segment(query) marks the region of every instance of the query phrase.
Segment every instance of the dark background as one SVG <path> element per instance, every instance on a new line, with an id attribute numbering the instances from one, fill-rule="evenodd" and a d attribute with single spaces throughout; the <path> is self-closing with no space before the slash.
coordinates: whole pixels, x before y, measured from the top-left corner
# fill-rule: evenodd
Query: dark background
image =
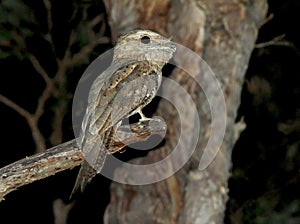
<path id="1" fill-rule="evenodd" d="M 257 43 L 264 43 L 274 40 L 269 46 L 259 46 L 253 51 L 245 81 L 237 120 L 244 119 L 247 127 L 236 144 L 232 158 L 233 162 L 232 177 L 229 183 L 230 190 L 225 221 L 229 223 L 237 223 L 233 220 L 243 220 L 239 223 L 300 223 L 300 157 L 299 153 L 300 119 L 300 35 L 299 30 L 300 12 L 300 0 L 274 0 L 269 2 L 269 15 L 273 15 L 272 19 L 261 27 Z M 83 33 L 83 37 L 72 46 L 71 53 L 75 54 L 88 43 L 90 39 L 84 39 L 83 21 L 84 13 L 88 14 L 87 21 L 100 14 L 104 15 L 103 22 L 92 30 L 96 33 L 105 25 L 104 36 L 111 37 L 103 3 L 96 1 L 52 1 L 52 11 L 53 25 L 52 34 L 55 52 L 42 36 L 48 32 L 47 11 L 42 1 L 7 1 L 0 1 L 0 93 L 12 100 L 30 112 L 34 112 L 39 97 L 46 85 L 34 69 L 28 59 L 28 51 L 36 56 L 51 78 L 57 71 L 56 58 L 63 58 L 72 30 Z M 53 223 L 53 200 L 60 198 L 67 204 L 78 170 L 77 168 L 28 185 L 7 195 L 0 205 L 0 213 L 1 223 Z M 0 156 L 0 168 L 17 160 L 33 154 L 36 147 L 32 139 L 31 132 L 24 117 L 0 102 L 1 141 Z M 74 206 L 69 215 L 69 223 L 101 223 L 105 207 L 109 201 L 109 180 L 99 175 L 93 181 L 82 196 L 78 195 Z M 93 48 L 89 56 L 68 70 L 66 75 L 67 83 L 66 88 L 68 93 L 74 93 L 77 83 L 86 67 L 99 55 L 113 46 L 112 40 Z M 44 115 L 40 118 L 39 127 L 46 140 L 47 148 L 52 146 L 50 139 L 53 109 L 63 99 L 52 96 L 47 102 Z M 71 120 L 71 106 L 72 100 L 63 98 L 69 104 L 63 123 L 63 142 L 74 138 Z M 12 32 L 18 32 L 25 37 L 26 49 L 12 37 Z M 121 156 L 125 160 L 129 158 L 126 154 Z M 273 39 L 284 34 L 279 40 Z"/>

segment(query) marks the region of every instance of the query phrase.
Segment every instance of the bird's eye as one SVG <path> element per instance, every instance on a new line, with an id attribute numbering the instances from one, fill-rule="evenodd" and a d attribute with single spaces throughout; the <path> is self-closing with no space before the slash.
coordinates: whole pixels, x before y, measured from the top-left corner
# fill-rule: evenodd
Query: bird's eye
<path id="1" fill-rule="evenodd" d="M 149 36 L 144 36 L 140 39 L 141 43 L 145 44 L 149 44 L 151 40 Z"/>

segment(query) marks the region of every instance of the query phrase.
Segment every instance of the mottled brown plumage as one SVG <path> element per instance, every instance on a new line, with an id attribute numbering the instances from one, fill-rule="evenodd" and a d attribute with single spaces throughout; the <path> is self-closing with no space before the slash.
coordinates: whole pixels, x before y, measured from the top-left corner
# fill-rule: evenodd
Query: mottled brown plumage
<path id="1" fill-rule="evenodd" d="M 90 90 L 88 103 L 86 113 L 83 120 L 81 133 L 79 139 L 79 146 L 83 151 L 85 155 L 85 160 L 82 165 L 75 184 L 72 194 L 79 188 L 83 191 L 86 185 L 96 174 L 100 172 L 104 164 L 107 153 L 107 150 L 110 146 L 112 137 L 123 119 L 136 113 L 140 114 L 142 119 L 146 119 L 140 110 L 149 103 L 154 97 L 160 85 L 162 76 L 161 71 L 163 66 L 169 61 L 176 49 L 174 44 L 168 39 L 154 32 L 147 30 L 135 30 L 124 34 L 120 37 L 114 50 L 114 55 L 113 60 L 110 66 L 107 70 L 97 77 Z"/>

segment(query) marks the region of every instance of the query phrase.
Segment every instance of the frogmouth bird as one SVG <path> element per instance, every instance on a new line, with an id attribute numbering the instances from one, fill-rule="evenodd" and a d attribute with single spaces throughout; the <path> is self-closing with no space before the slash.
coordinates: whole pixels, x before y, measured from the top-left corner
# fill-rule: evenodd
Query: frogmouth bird
<path id="1" fill-rule="evenodd" d="M 142 121 L 147 119 L 143 114 L 141 110 L 154 98 L 160 86 L 162 78 L 162 67 L 172 58 L 177 46 L 168 39 L 159 34 L 149 30 L 134 30 L 123 34 L 119 38 L 113 52 L 113 59 L 111 65 L 101 74 L 96 78 L 91 87 L 89 94 L 87 107 L 83 120 L 80 135 L 78 139 L 79 148 L 83 151 L 85 159 L 80 169 L 72 194 L 76 192 L 79 188 L 82 192 L 86 185 L 96 174 L 100 172 L 103 166 L 114 135 L 122 120 L 134 114 L 139 113 Z"/>

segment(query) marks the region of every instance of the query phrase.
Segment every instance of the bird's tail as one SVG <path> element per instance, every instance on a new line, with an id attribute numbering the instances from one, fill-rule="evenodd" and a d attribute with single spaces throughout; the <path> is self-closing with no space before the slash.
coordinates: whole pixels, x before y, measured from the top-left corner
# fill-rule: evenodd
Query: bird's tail
<path id="1" fill-rule="evenodd" d="M 74 196 L 76 192 L 80 190 L 82 192 L 83 192 L 86 186 L 97 173 L 95 169 L 85 160 L 81 166 L 74 186 L 72 192 L 70 196 L 70 199 Z"/>
<path id="2" fill-rule="evenodd" d="M 104 165 L 106 157 L 108 153 L 108 148 L 110 147 L 112 135 L 115 132 L 111 126 L 102 136 L 97 135 L 91 136 L 84 142 L 83 147 L 83 151 L 85 155 L 85 159 L 82 164 L 78 175 L 73 189 L 70 198 L 80 189 L 81 192 L 83 192 L 86 186 L 96 174 L 101 172 L 102 168 Z"/>

